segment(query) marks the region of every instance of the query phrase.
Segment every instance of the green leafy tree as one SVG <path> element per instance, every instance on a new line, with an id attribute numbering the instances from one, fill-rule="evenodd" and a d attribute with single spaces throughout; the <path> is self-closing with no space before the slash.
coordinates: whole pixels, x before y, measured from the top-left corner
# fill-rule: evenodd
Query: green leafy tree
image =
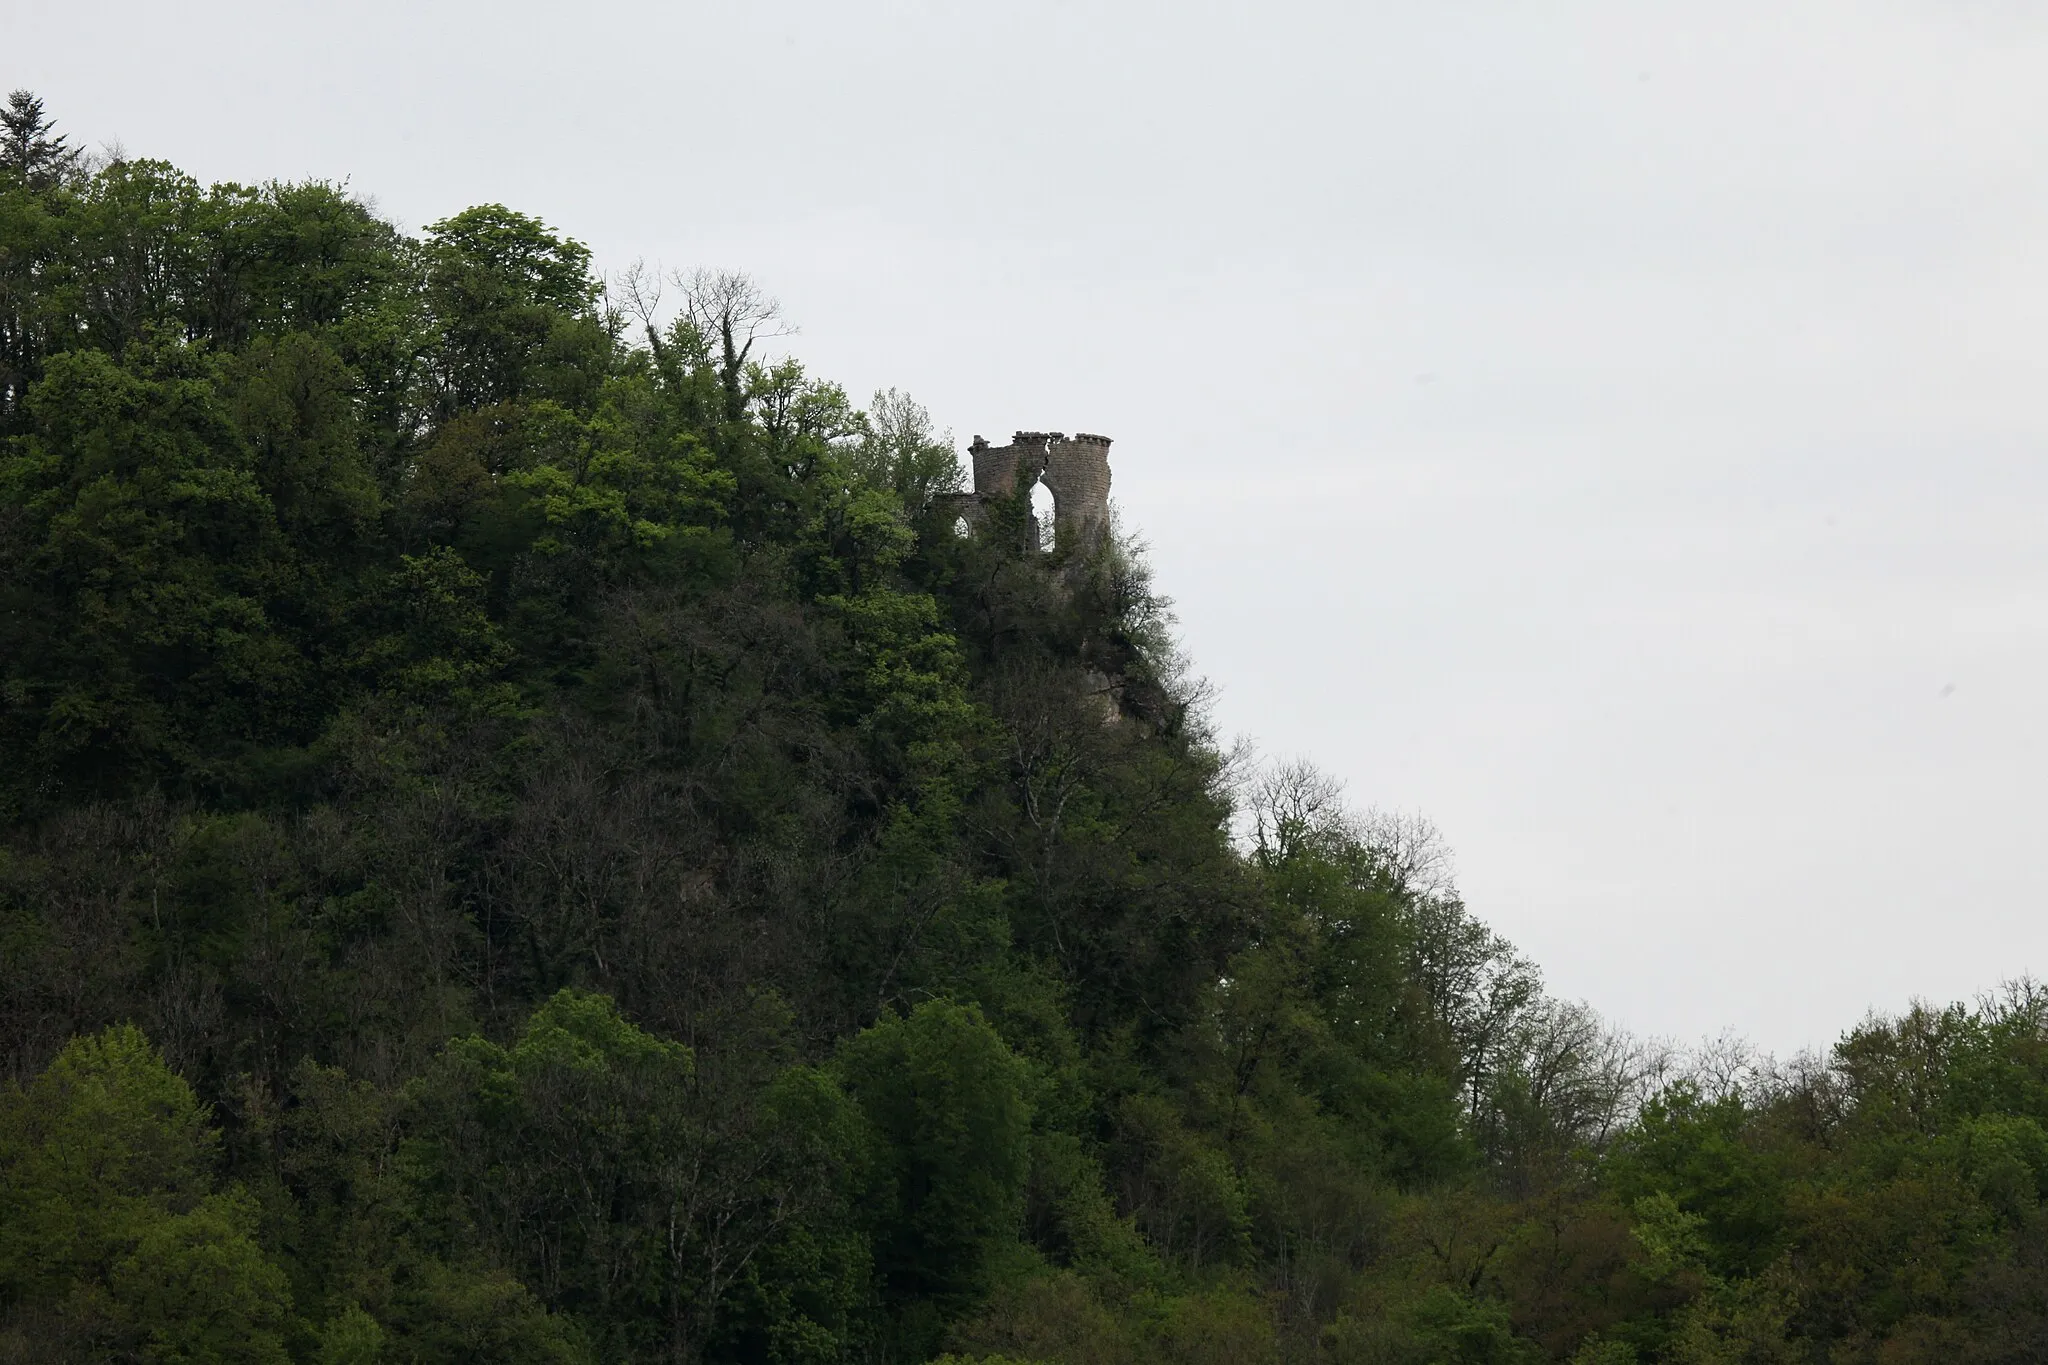
<path id="1" fill-rule="evenodd" d="M 277 518 L 222 395 L 217 362 L 199 347 L 163 339 L 135 349 L 126 365 L 94 350 L 56 356 L 29 399 L 37 429 L 0 460 L 0 488 L 18 516 L 0 553 L 8 605 L 0 645 L 6 671 L 4 745 L 15 782 L 71 781 L 84 790 L 116 790 L 129 780 L 221 774 L 222 760 L 241 748 L 292 733 L 307 682 L 304 655 L 292 637 L 273 626 L 270 610 L 288 584 Z"/>
<path id="2" fill-rule="evenodd" d="M 601 1350 L 642 1360 L 692 1360 L 713 1341 L 753 1340 L 795 1360 L 843 1345 L 865 1270 L 864 1247 L 846 1239 L 843 1205 L 863 1170 L 862 1131 L 838 1089 L 817 1072 L 787 1068 L 757 1094 L 706 1095 L 689 1049 L 637 1029 L 604 997 L 564 990 L 540 1007 L 508 1050 L 476 1037 L 458 1041 L 414 1093 L 422 1114 L 410 1156 L 424 1197 L 451 1248 L 476 1239 L 513 1265 L 547 1304 L 582 1321 Z M 791 1278 L 764 1282 L 760 1270 L 771 1265 Z M 723 1326 L 728 1310 L 743 1321 Z"/>
<path id="3" fill-rule="evenodd" d="M 140 1350 L 149 1359 L 171 1362 L 283 1362 L 292 1303 L 286 1278 L 257 1245 L 255 1203 L 239 1190 L 216 1191 L 217 1138 L 196 1098 L 137 1030 L 127 1026 L 75 1041 L 26 1089 L 0 1098 L 0 1309 L 8 1332 L 66 1343 L 71 1350 Z"/>
<path id="4" fill-rule="evenodd" d="M 495 204 L 473 208 L 427 227 L 426 298 L 441 337 L 434 365 L 448 412 L 510 401 L 550 396 L 575 405 L 594 396 L 586 378 L 590 360 L 609 351 L 611 339 L 593 315 L 598 287 L 590 272 L 590 252 L 582 244 L 555 236 L 538 220 Z"/>
<path id="5" fill-rule="evenodd" d="M 931 1317 L 955 1313 L 986 1293 L 1021 1231 L 1025 1182 L 1030 1159 L 1031 1075 L 974 1006 L 929 1000 L 904 1016 L 888 1015 L 846 1043 L 836 1063 L 846 1086 L 879 1135 L 886 1199 L 876 1207 L 876 1257 L 884 1291 L 907 1320 L 903 1330 L 912 1343 L 936 1329 Z"/>

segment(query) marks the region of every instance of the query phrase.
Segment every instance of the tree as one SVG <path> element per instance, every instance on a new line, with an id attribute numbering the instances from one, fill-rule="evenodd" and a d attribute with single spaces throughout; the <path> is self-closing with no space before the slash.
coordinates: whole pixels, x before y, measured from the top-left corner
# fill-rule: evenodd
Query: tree
<path id="1" fill-rule="evenodd" d="M 950 434 L 935 430 L 928 410 L 897 389 L 876 392 L 866 413 L 866 427 L 855 455 L 855 469 L 874 486 L 893 489 L 912 518 L 924 513 L 937 495 L 958 490 L 962 476 Z"/>
<path id="2" fill-rule="evenodd" d="M 14 781 L 55 780 L 111 791 L 143 775 L 214 770 L 250 740 L 274 742 L 302 694 L 304 657 L 289 633 L 273 628 L 269 611 L 286 582 L 275 514 L 221 391 L 218 362 L 202 348 L 165 338 L 130 350 L 125 363 L 90 349 L 56 356 L 28 401 L 37 430 L 0 459 L 0 491 L 23 512 L 0 552 L 0 576 L 15 604 L 0 632 L 0 653 L 12 699 L 0 738 Z"/>
<path id="3" fill-rule="evenodd" d="M 25 1091 L 0 1096 L 0 1347 L 9 1331 L 75 1345 L 149 1350 L 154 1360 L 283 1363 L 290 1286 L 255 1242 L 256 1205 L 240 1190 L 216 1191 L 214 1170 L 220 1142 L 188 1085 L 168 1068 L 140 1032 L 129 1025 L 73 1041 Z"/>
<path id="4" fill-rule="evenodd" d="M 746 398 L 745 374 L 757 341 L 788 335 L 793 330 L 785 320 L 780 304 L 746 273 L 700 268 L 687 273 L 677 272 L 672 279 L 685 296 L 680 321 L 688 326 L 702 348 L 710 348 L 724 402 L 723 419 L 728 423 L 738 423 L 744 415 Z"/>
<path id="5" fill-rule="evenodd" d="M 880 1137 L 881 1172 L 889 1182 L 888 1194 L 875 1206 L 878 1268 L 887 1297 L 909 1320 L 906 1331 L 913 1342 L 948 1317 L 986 1292 L 1004 1249 L 1013 1246 L 1021 1226 L 1031 1118 L 1029 1072 L 974 1006 L 934 999 L 904 1015 L 887 1015 L 843 1046 L 836 1070 Z"/>
<path id="6" fill-rule="evenodd" d="M 27 89 L 12 90 L 5 109 L 0 111 L 0 172 L 12 172 L 33 190 L 47 189 L 75 174 L 83 149 L 70 148 L 64 135 L 53 135 L 54 122 L 45 116 L 43 101 Z"/>
<path id="7" fill-rule="evenodd" d="M 605 998 L 564 989 L 538 1009 L 509 1050 L 477 1037 L 455 1041 L 428 1081 L 414 1088 L 424 1115 L 415 1159 L 430 1207 L 439 1208 L 453 1246 L 473 1235 L 492 1249 L 548 1302 L 589 1316 L 622 1346 L 632 1341 L 635 1322 L 659 1316 L 681 1286 L 670 1283 L 668 1229 L 684 1191 L 672 1185 L 667 1172 L 688 1169 L 687 1090 L 694 1063 L 688 1048 L 651 1037 L 622 1018 Z"/>
<path id="8" fill-rule="evenodd" d="M 594 398 L 589 361 L 610 349 L 610 339 L 594 311 L 600 287 L 590 271 L 590 252 L 583 244 L 554 235 L 540 220 L 499 205 L 483 205 L 428 226 L 426 296 L 441 335 L 435 358 L 445 411 L 451 414 L 497 403 L 549 396 L 580 405 Z"/>
<path id="9" fill-rule="evenodd" d="M 421 1117 L 412 1157 L 422 1193 L 452 1251 L 473 1240 L 487 1246 L 552 1308 L 576 1316 L 607 1356 L 685 1362 L 719 1337 L 732 1295 L 760 1338 L 833 1336 L 859 1289 L 844 1284 L 847 1268 L 864 1275 L 865 1257 L 837 1242 L 861 1178 L 863 1135 L 850 1104 L 820 1072 L 787 1068 L 758 1088 L 706 1087 L 690 1048 L 651 1035 L 623 1018 L 607 997 L 563 989 L 536 1010 L 510 1049 L 473 1037 L 452 1043 L 438 1067 L 412 1089 Z M 749 1273 L 761 1257 L 808 1281 L 762 1287 Z"/>

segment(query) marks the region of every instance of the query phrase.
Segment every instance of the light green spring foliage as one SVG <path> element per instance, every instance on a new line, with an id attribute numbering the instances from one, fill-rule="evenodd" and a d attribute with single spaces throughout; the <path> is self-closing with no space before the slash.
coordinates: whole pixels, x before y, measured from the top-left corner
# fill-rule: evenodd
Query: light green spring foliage
<path id="1" fill-rule="evenodd" d="M 326 1324 L 320 1333 L 317 1352 L 313 1357 L 314 1365 L 375 1365 L 382 1353 L 386 1334 L 377 1320 L 357 1305 L 350 1305 Z"/>
<path id="2" fill-rule="evenodd" d="M 218 1190 L 214 1172 L 219 1141 L 192 1092 L 133 1026 L 73 1041 L 27 1089 L 6 1096 L 0 1111 L 0 1295 L 15 1308 L 12 1332 L 23 1343 L 41 1337 L 117 1352 L 138 1350 L 165 1362 L 282 1362 L 290 1299 L 286 1277 L 257 1244 L 258 1206 L 241 1189 Z"/>
<path id="3" fill-rule="evenodd" d="M 602 284 L 586 247 L 501 204 L 463 210 L 408 238 L 337 185 L 202 186 L 164 162 L 71 159 L 33 97 L 16 97 L 0 149 L 0 1077 L 0 1361 L 641 1362 L 1447 1363 L 2032 1360 L 2048 1334 L 2048 1007 L 2037 990 L 1865 1024 L 1812 1066 L 1674 1069 L 1543 990 L 1540 973 L 1461 904 L 1426 827 L 1347 813 L 1332 783 L 1300 763 L 1249 776 L 1215 745 L 1141 553 L 1117 535 L 1088 560 L 1023 547 L 1024 499 L 988 505 L 978 534 L 958 537 L 940 496 L 961 488 L 953 442 L 898 390 L 860 405 L 772 345 L 786 330 L 772 301 L 744 275 L 681 274 L 664 304 L 641 277 Z"/>

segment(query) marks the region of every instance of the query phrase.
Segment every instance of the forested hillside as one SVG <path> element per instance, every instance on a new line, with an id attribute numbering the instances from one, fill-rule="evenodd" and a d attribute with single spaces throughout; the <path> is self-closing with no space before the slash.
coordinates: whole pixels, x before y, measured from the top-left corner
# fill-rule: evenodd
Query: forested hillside
<path id="1" fill-rule="evenodd" d="M 77 157 L 28 95 L 13 97 L 0 166 L 0 1362 L 1026 1362 L 2023 1362 L 2048 1358 L 2048 997 L 2023 984 L 1977 1006 L 1865 1021 L 1828 1056 L 1776 1067 L 1725 1049 L 1685 1058 L 1611 1033 L 1465 910 L 1426 824 L 1357 813 L 1307 764 L 1252 765 L 1218 747 L 1138 548 L 1121 532 L 1093 554 L 1026 547 L 1023 499 L 962 537 L 941 498 L 960 484 L 953 445 L 899 392 L 859 403 L 782 354 L 777 309 L 743 275 L 599 276 L 587 249 L 510 207 L 469 207 L 409 238 L 328 182 L 202 186 L 162 161 Z"/>

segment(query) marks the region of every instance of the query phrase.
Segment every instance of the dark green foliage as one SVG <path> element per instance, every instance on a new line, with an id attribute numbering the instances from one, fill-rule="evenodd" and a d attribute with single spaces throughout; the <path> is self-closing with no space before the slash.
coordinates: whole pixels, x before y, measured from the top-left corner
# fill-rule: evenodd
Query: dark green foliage
<path id="1" fill-rule="evenodd" d="M 44 112 L 43 101 L 28 90 L 11 91 L 5 110 L 0 110 L 0 174 L 11 174 L 33 189 L 45 189 L 75 169 L 83 151 L 68 146 L 68 138 L 54 132 L 54 125 Z"/>
<path id="2" fill-rule="evenodd" d="M 0 475 L 14 517 L 6 636 L 9 748 L 18 774 L 38 773 L 63 791 L 114 791 L 131 782 L 189 774 L 204 783 L 228 754 L 259 736 L 289 734 L 306 685 L 306 658 L 270 621 L 270 610 L 289 590 L 286 547 L 251 451 L 230 417 L 216 360 L 198 345 L 164 338 L 130 345 L 125 365 L 98 351 L 80 350 L 54 357 L 27 402 L 33 433 L 17 439 Z"/>
<path id="3" fill-rule="evenodd" d="M 903 1017 L 887 1015 L 842 1048 L 836 1068 L 877 1135 L 880 1169 L 875 1204 L 877 1261 L 886 1300 L 909 1308 L 955 1311 L 984 1293 L 1021 1228 L 1025 1181 L 1030 1161 L 1030 1075 L 973 1006 L 932 1000 Z"/>
<path id="4" fill-rule="evenodd" d="M 530 398 L 557 398 L 586 407 L 611 358 L 611 339 L 593 314 L 597 288 L 590 272 L 587 248 L 555 237 L 537 220 L 493 204 L 467 210 L 426 229 L 424 297 L 438 341 L 429 351 L 444 411 L 451 413 Z"/>
<path id="5" fill-rule="evenodd" d="M 0 135 L 0 1115 L 0 1361 L 614 1362 L 1212 1362 L 2034 1361 L 2048 1331 L 2048 1005 L 2029 987 L 1987 1004 L 1871 1022 L 1802 1068 L 1670 1067 L 1565 1001 L 1460 902 L 1426 826 L 1352 816 L 1304 764 L 1250 774 L 1212 742 L 1140 556 L 1115 535 L 1091 558 L 1025 551 L 1022 496 L 961 538 L 943 511 L 960 478 L 950 441 L 893 389 L 867 407 L 759 346 L 782 331 L 775 305 L 742 275 L 687 275 L 671 322 L 633 276 L 631 336 L 578 245 L 510 208 L 474 207 L 408 239 L 333 184 L 202 187 L 163 162 L 77 160 L 30 96 L 15 96 Z"/>

